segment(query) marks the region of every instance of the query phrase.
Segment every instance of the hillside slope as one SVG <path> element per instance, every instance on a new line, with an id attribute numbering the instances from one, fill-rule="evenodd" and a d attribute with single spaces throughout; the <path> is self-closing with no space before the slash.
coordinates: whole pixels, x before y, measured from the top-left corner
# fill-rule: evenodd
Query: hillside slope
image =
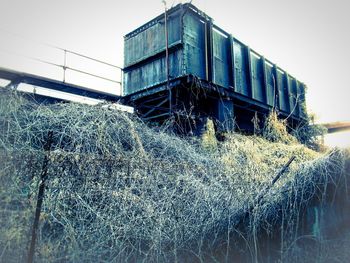
<path id="1" fill-rule="evenodd" d="M 0 173 L 0 259 L 5 262 L 25 261 L 29 243 L 38 186 L 46 155 L 48 159 L 48 175 L 35 258 L 37 262 L 155 262 L 192 261 L 213 258 L 217 248 L 224 245 L 229 246 L 227 237 L 237 232 L 248 211 L 252 215 L 246 223 L 247 236 L 254 236 L 259 229 L 270 228 L 279 220 L 278 213 L 293 204 L 295 209 L 305 204 L 318 189 L 319 185 L 335 180 L 344 173 L 345 161 L 350 158 L 347 151 L 334 150 L 325 154 L 319 154 L 295 142 L 288 144 L 270 142 L 260 137 L 229 134 L 224 142 L 218 142 L 209 147 L 199 139 L 180 138 L 165 132 L 160 128 L 150 128 L 135 116 L 112 110 L 107 107 L 73 104 L 37 105 L 7 90 L 0 95 L 0 151 L 2 166 Z M 292 156 L 296 158 L 277 182 L 270 188 L 271 181 Z M 43 150 L 51 131 L 53 137 L 49 152 Z M 258 204 L 256 198 L 267 187 L 270 187 Z"/>

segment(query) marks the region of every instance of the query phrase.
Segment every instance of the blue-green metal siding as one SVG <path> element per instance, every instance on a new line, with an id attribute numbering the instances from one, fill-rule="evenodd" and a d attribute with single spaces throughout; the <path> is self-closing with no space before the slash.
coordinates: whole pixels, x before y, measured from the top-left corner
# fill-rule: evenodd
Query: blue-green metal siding
<path id="1" fill-rule="evenodd" d="M 131 37 L 126 37 L 124 43 L 124 67 L 127 67 L 150 57 L 160 52 L 165 50 L 165 25 L 164 20 L 159 20 L 161 21 L 156 21 L 150 26 L 146 29 L 137 34 L 136 34 Z M 172 15 L 168 20 L 168 24 L 169 46 L 173 46 L 176 44 L 181 43 L 182 36 L 181 35 L 181 16 L 177 15 L 177 16 Z"/>
<path id="2" fill-rule="evenodd" d="M 266 82 L 267 84 L 266 88 L 267 100 L 267 104 L 272 107 L 276 106 L 274 97 L 275 99 L 276 88 L 275 90 L 276 82 L 276 78 L 273 65 L 270 63 L 266 62 L 265 66 L 266 70 Z"/>
<path id="3" fill-rule="evenodd" d="M 143 65 L 138 66 L 131 70 L 124 73 L 124 95 L 128 95 L 164 82 L 166 81 L 166 74 L 165 70 L 166 66 L 165 56 L 162 57 L 149 62 Z M 182 61 L 182 50 L 178 50 L 169 55 L 170 68 L 170 76 L 178 77 L 182 75 L 182 67 L 181 69 Z"/>
<path id="4" fill-rule="evenodd" d="M 261 102 L 265 102 L 265 91 L 263 75 L 263 70 L 262 66 L 263 66 L 261 57 L 257 54 L 251 50 L 250 54 L 252 81 L 252 97 L 257 100 Z"/>
<path id="5" fill-rule="evenodd" d="M 299 101 L 299 117 L 306 119 L 307 118 L 306 105 L 306 100 L 305 96 L 306 90 L 306 86 L 298 81 L 297 80 L 298 85 L 297 88 L 298 86 Z"/>
<path id="6" fill-rule="evenodd" d="M 170 79 L 188 75 L 192 75 L 221 87 L 229 89 L 251 100 L 251 104 L 262 103 L 267 106 L 274 107 L 287 114 L 291 113 L 295 117 L 305 117 L 305 85 L 300 82 L 259 54 L 212 23 L 212 19 L 200 12 L 191 5 L 180 5 L 180 8 L 169 9 L 169 18 L 168 23 L 169 27 L 170 65 Z M 125 42 L 124 96 L 166 82 L 164 17 L 160 16 L 126 36 Z"/>
<path id="7" fill-rule="evenodd" d="M 249 88 L 249 84 L 248 65 L 248 61 L 246 53 L 246 47 L 240 43 L 235 41 L 234 45 L 235 69 L 235 91 L 243 95 L 248 96 L 250 95 Z"/>
<path id="8" fill-rule="evenodd" d="M 218 85 L 225 87 L 230 87 L 230 78 L 231 76 L 229 72 L 230 68 L 229 54 L 230 54 L 229 50 L 230 46 L 229 40 L 230 39 L 213 28 L 213 60 L 214 58 L 213 64 L 214 68 L 213 69 L 213 82 Z"/>
<path id="9" fill-rule="evenodd" d="M 206 77 L 206 44 L 205 23 L 192 15 L 190 13 L 186 13 L 183 18 L 184 48 L 184 73 L 188 75 L 191 74 L 197 76 L 198 78 L 205 79 Z"/>
<path id="10" fill-rule="evenodd" d="M 168 79 L 166 78 L 165 39 L 165 28 L 164 17 L 159 17 L 130 34 L 125 36 L 124 47 L 124 69 L 123 95 L 128 95 L 164 82 Z M 169 75 L 175 78 L 183 75 L 183 50 L 175 47 L 182 46 L 182 25 L 181 12 L 177 11 L 168 17 L 168 28 L 169 46 L 171 50 L 169 55 L 170 69 Z"/>
<path id="11" fill-rule="evenodd" d="M 299 108 L 297 103 L 300 98 L 300 93 L 299 95 L 297 84 L 298 86 L 297 80 L 293 77 L 289 76 L 288 80 L 289 82 L 289 96 L 290 108 L 294 116 L 299 116 Z"/>
<path id="12" fill-rule="evenodd" d="M 287 84 L 286 73 L 278 69 L 277 72 L 277 83 L 278 89 L 279 105 L 279 109 L 286 112 L 289 112 L 290 108 L 289 105 L 289 94 Z"/>

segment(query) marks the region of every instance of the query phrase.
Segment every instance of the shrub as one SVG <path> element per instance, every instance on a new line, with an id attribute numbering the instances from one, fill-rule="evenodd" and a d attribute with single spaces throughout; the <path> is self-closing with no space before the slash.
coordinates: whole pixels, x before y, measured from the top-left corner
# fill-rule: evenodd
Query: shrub
<path id="1" fill-rule="evenodd" d="M 49 158 L 47 188 L 45 193 L 35 258 L 36 262 L 187 262 L 211 260 L 225 256 L 227 251 L 240 251 L 230 239 L 241 230 L 239 223 L 244 219 L 248 208 L 254 208 L 246 225 L 244 237 L 249 242 L 255 238 L 259 230 L 273 227 L 281 210 L 286 212 L 285 219 L 291 227 L 295 215 L 304 202 L 310 199 L 320 185 L 331 181 L 342 173 L 344 158 L 343 153 L 338 151 L 322 155 L 299 144 L 272 143 L 260 137 L 229 134 L 224 142 L 217 142 L 217 150 L 209 151 L 195 140 L 191 141 L 149 127 L 135 116 L 101 107 L 76 104 L 35 105 L 9 93 L 0 95 L 0 116 L 0 154 L 2 166 L 0 172 L 0 262 L 24 262 L 28 247 L 30 229 L 32 224 L 38 185 L 44 157 L 47 153 L 43 149 L 48 133 L 53 130 L 53 141 Z M 270 187 L 272 178 L 293 155 L 296 159 L 269 192 L 264 195 L 263 203 L 257 205 L 255 199 L 265 187 Z M 267 138 L 277 141 L 279 137 L 288 138 L 283 127 L 270 126 Z M 281 233 L 286 236 L 291 233 Z"/>
<path id="2" fill-rule="evenodd" d="M 297 128 L 292 131 L 292 134 L 296 137 L 299 142 L 314 150 L 319 151 L 323 149 L 324 147 L 323 142 L 323 138 L 326 133 L 327 133 L 327 129 L 324 126 L 320 125 L 314 123 L 314 120 L 315 116 L 313 115 L 309 115 L 307 120 L 299 125 Z"/>
<path id="3" fill-rule="evenodd" d="M 271 111 L 265 121 L 262 133 L 262 136 L 266 139 L 272 142 L 281 142 L 287 144 L 291 144 L 296 143 L 296 139 L 291 135 L 289 134 L 287 130 L 286 121 L 284 120 L 279 119 L 276 111 Z"/>

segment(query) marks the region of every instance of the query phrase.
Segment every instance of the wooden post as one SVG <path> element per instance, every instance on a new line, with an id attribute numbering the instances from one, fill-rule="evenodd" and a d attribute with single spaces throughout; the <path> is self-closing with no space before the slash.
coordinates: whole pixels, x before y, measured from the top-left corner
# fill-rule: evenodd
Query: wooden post
<path id="1" fill-rule="evenodd" d="M 261 200 L 273 185 L 278 181 L 282 174 L 286 171 L 290 164 L 294 161 L 295 157 L 296 156 L 292 156 L 289 160 L 282 168 L 277 174 L 274 178 L 271 183 L 271 185 L 267 186 L 258 196 L 255 202 L 256 204 L 260 202 Z"/>
<path id="2" fill-rule="evenodd" d="M 43 200 L 45 188 L 45 182 L 47 178 L 48 165 L 49 161 L 50 154 L 50 150 L 52 142 L 53 132 L 49 131 L 48 135 L 47 140 L 44 146 L 45 154 L 42 169 L 40 176 L 39 192 L 38 192 L 36 209 L 35 212 L 35 216 L 32 229 L 32 234 L 30 246 L 28 254 L 28 258 L 27 261 L 28 263 L 32 263 L 33 261 L 35 251 L 35 247 L 37 235 L 37 231 L 39 224 L 40 216 Z"/>

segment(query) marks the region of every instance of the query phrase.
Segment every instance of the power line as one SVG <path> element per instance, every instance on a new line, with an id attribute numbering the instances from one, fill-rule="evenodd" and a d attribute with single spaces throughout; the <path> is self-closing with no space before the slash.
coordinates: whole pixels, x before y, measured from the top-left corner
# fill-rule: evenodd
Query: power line
<path id="1" fill-rule="evenodd" d="M 111 82 L 116 83 L 122 85 L 121 80 L 119 81 L 105 77 L 94 74 L 80 69 L 67 66 L 67 54 L 74 55 L 86 59 L 120 70 L 122 79 L 122 68 L 118 66 L 80 53 L 53 45 L 52 44 L 44 43 L 35 39 L 29 38 L 19 34 L 12 32 L 0 27 L 0 31 L 4 32 L 7 34 L 20 39 L 31 42 L 37 45 L 54 49 L 63 52 L 63 60 L 64 60 L 63 64 L 60 64 L 36 57 L 19 53 L 15 51 L 8 50 L 1 47 L 0 48 L 4 53 L 11 54 L 16 56 L 21 57 L 53 66 L 61 68 L 63 71 L 63 82 L 67 81 L 66 80 L 66 71 L 68 70 L 87 75 L 100 79 Z"/>
<path id="2" fill-rule="evenodd" d="M 120 69 L 122 70 L 123 68 L 117 65 L 94 58 L 86 55 L 79 52 L 74 51 L 60 47 L 56 45 L 51 44 L 46 42 L 42 42 L 38 40 L 21 35 L 17 33 L 12 32 L 0 27 L 0 31 L 5 32 L 5 33 L 27 41 L 29 41 L 36 44 L 54 49 L 65 52 L 82 57 L 99 63 L 103 64 Z"/>

